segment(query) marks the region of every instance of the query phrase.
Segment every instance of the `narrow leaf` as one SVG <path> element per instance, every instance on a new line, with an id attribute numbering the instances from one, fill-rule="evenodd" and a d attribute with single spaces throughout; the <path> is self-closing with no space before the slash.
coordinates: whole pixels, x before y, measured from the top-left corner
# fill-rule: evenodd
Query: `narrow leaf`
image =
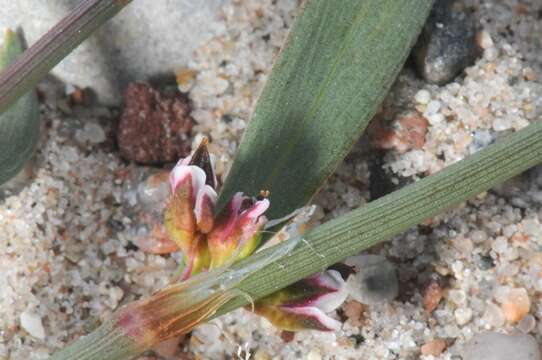
<path id="1" fill-rule="evenodd" d="M 17 175 L 31 156 L 37 142 L 39 135 L 39 106 L 35 91 L 31 91 L 17 100 L 8 110 L 0 115 L 0 185 Z M 16 33 L 8 29 L 5 34 L 3 47 L 0 51 L 0 71 L 4 69 L 18 57 L 23 52 L 24 40 Z"/>
<path id="2" fill-rule="evenodd" d="M 307 0 L 302 7 L 281 54 L 278 58 L 258 102 L 235 159 L 219 200 L 219 209 L 237 190 L 252 195 L 263 189 L 270 190 L 271 207 L 268 213 L 269 218 L 279 218 L 306 204 L 348 152 L 373 116 L 396 77 L 421 29 L 431 7 L 431 0 L 343 0 L 339 1 L 319 0 Z"/>
<path id="3" fill-rule="evenodd" d="M 5 111 L 14 101 L 35 86 L 45 75 L 94 31 L 116 14 L 132 0 L 81 0 L 71 13 L 59 22 L 34 44 L 15 62 L 0 74 L 0 114 Z"/>
<path id="4" fill-rule="evenodd" d="M 540 120 L 525 128 L 500 140 L 475 154 L 434 174 L 368 204 L 345 215 L 324 224 L 306 233 L 302 242 L 289 256 L 265 268 L 241 282 L 238 289 L 249 294 L 255 299 L 265 296 L 311 274 L 318 272 L 333 264 L 392 237 L 429 218 L 441 213 L 482 192 L 542 162 L 542 121 Z M 219 315 L 246 304 L 245 300 L 237 299 L 216 312 Z M 235 266 L 243 267 L 267 255 L 263 251 Z"/>

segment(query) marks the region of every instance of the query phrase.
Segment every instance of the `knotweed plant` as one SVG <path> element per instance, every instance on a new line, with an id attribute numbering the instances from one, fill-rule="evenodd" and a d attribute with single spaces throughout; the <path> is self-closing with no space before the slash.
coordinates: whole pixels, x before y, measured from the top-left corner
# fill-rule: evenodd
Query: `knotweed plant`
<path id="1" fill-rule="evenodd" d="M 51 359 L 128 359 L 159 342 L 188 332 L 199 323 L 252 302 L 254 310 L 282 328 L 292 330 L 308 328 L 330 330 L 340 325 L 325 315 L 344 300 L 344 279 L 329 266 L 383 241 L 484 191 L 542 162 L 542 122 L 538 121 L 502 139 L 462 161 L 302 234 L 293 234 L 287 241 L 268 249 L 261 248 L 271 218 L 281 218 L 306 205 L 358 140 L 388 92 L 418 36 L 432 5 L 433 0 L 341 0 L 341 7 L 328 0 L 304 0 L 283 48 L 277 58 L 252 114 L 228 176 L 219 193 L 210 158 L 204 144 L 189 158 L 181 160 L 171 173 L 171 196 L 164 215 L 164 232 L 184 256 L 184 266 L 178 279 L 174 278 L 171 285 L 150 297 L 125 306 L 96 330 L 53 355 Z M 19 124 L 33 123 L 34 105 L 25 110 L 10 112 L 16 101 L 29 91 L 62 59 L 101 24 L 129 4 L 130 0 L 81 0 L 72 12 L 0 73 L 0 127 L 17 133 Z M 21 156 L 7 158 L 0 169 L 0 182 L 10 177 Z M 6 135 L 4 148 L 12 148 L 13 137 Z"/>

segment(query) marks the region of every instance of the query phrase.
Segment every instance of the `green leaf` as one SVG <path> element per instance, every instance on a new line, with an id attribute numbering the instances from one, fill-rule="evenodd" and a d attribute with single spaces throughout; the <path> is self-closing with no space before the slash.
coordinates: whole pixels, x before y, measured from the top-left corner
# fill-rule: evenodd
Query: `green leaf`
<path id="1" fill-rule="evenodd" d="M 339 1 L 319 0 L 308 0 L 304 4 L 260 97 L 220 196 L 218 208 L 222 207 L 235 192 L 242 191 L 248 194 L 256 194 L 263 189 L 270 190 L 271 207 L 267 214 L 272 218 L 279 218 L 306 204 L 349 151 L 377 110 L 403 64 L 422 27 L 431 7 L 432 0 L 343 0 Z"/>
<path id="2" fill-rule="evenodd" d="M 12 103 L 31 89 L 44 77 L 48 74 L 50 70 L 68 55 L 74 49 L 104 23 L 111 18 L 133 0 L 85 0 L 78 3 L 67 16 L 60 21 L 27 50 L 19 59 L 0 74 L 0 114 L 7 110 Z"/>
<path id="3" fill-rule="evenodd" d="M 538 120 L 522 130 L 507 136 L 477 153 L 419 181 L 369 203 L 338 218 L 330 221 L 309 231 L 303 236 L 304 240 L 289 256 L 264 268 L 242 281 L 238 288 L 241 292 L 249 294 L 255 300 L 287 286 L 298 280 L 322 270 L 335 263 L 384 241 L 435 215 L 442 213 L 468 199 L 542 162 L 542 120 Z M 247 303 L 246 299 L 239 298 L 227 304 L 217 312 L 217 316 L 223 314 Z M 262 251 L 241 262 L 234 267 L 250 266 L 250 263 L 266 256 L 267 251 Z"/>
<path id="4" fill-rule="evenodd" d="M 37 99 L 36 92 L 32 90 L 20 98 L 6 111 L 0 115 L 0 185 L 18 174 L 32 155 L 33 151 L 38 140 L 40 127 L 39 118 L 39 105 Z M 24 41 L 21 36 L 11 30 L 7 30 L 4 37 L 4 43 L 3 47 L 0 51 L 0 70 L 4 69 L 20 55 L 24 49 Z"/>

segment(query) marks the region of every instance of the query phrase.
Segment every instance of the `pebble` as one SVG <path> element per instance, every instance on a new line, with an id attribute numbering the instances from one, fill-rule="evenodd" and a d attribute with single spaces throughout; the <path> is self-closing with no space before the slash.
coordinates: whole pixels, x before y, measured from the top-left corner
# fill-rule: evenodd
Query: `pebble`
<path id="1" fill-rule="evenodd" d="M 505 318 L 508 322 L 512 323 L 516 323 L 522 319 L 529 312 L 530 308 L 530 300 L 528 296 L 527 291 L 523 288 L 514 288 L 509 290 L 507 296 L 501 305 L 502 310 Z"/>
<path id="2" fill-rule="evenodd" d="M 479 50 L 476 40 L 476 25 L 472 16 L 462 9 L 455 0 L 437 0 L 434 5 L 431 14 L 413 51 L 413 56 L 419 73 L 428 82 L 442 85 L 449 82 L 469 65 L 473 64 Z"/>
<path id="3" fill-rule="evenodd" d="M 321 360 L 322 358 L 321 354 L 317 351 L 318 350 L 312 349 L 308 354 L 306 359 L 309 360 Z"/>
<path id="4" fill-rule="evenodd" d="M 261 349 L 258 349 L 254 354 L 254 360 L 270 360 L 272 359 L 270 355 L 268 353 Z"/>
<path id="5" fill-rule="evenodd" d="M 41 317 L 37 314 L 28 310 L 21 313 L 20 318 L 21 327 L 26 331 L 32 336 L 38 339 L 43 340 L 45 339 L 45 331 L 43 326 Z"/>
<path id="6" fill-rule="evenodd" d="M 379 255 L 361 255 L 349 258 L 344 262 L 350 266 L 354 266 L 356 273 L 349 276 L 347 283 L 347 287 L 352 298 L 364 304 L 373 305 L 384 303 L 393 300 L 398 294 L 398 281 L 395 266 L 383 256 Z"/>
<path id="7" fill-rule="evenodd" d="M 187 98 L 180 93 L 162 93 L 148 85 L 143 83 L 132 83 L 126 89 L 124 95 L 124 104 L 117 133 L 117 139 L 121 156 L 127 160 L 150 165 L 154 165 L 176 161 L 181 157 L 187 156 L 190 151 L 190 141 L 189 137 L 194 121 L 190 115 L 191 109 Z"/>
<path id="8" fill-rule="evenodd" d="M 364 306 L 363 304 L 355 300 L 350 300 L 345 303 L 342 307 L 344 314 L 348 319 L 351 326 L 357 327 L 362 325 Z"/>
<path id="9" fill-rule="evenodd" d="M 509 335 L 491 332 L 477 334 L 466 344 L 463 350 L 463 360 L 541 360 L 541 355 L 537 343 L 533 337 L 529 335 Z"/>
<path id="10" fill-rule="evenodd" d="M 432 340 L 428 342 L 421 346 L 420 350 L 422 355 L 425 356 L 439 356 L 446 348 L 446 343 L 444 340 L 440 339 L 435 339 L 437 340 Z"/>
<path id="11" fill-rule="evenodd" d="M 92 122 L 86 122 L 82 129 L 77 131 L 75 136 L 77 140 L 81 143 L 99 144 L 106 140 L 106 135 L 103 129 L 99 124 Z"/>
<path id="12" fill-rule="evenodd" d="M 481 130 L 477 130 L 472 133 L 472 141 L 469 147 L 469 151 L 471 154 L 476 152 L 484 148 L 492 143 L 495 139 L 495 137 L 490 130 L 482 129 Z M 483 242 L 488 236 L 482 237 L 482 235 L 477 237 L 477 239 L 482 239 Z M 475 233 L 482 233 L 485 235 L 482 231 L 475 231 Z M 482 242 L 475 240 L 474 235 L 472 241 L 478 242 Z"/>
<path id="13" fill-rule="evenodd" d="M 504 315 L 500 307 L 492 302 L 491 302 L 486 305 L 485 311 L 482 318 L 486 325 L 490 328 L 497 328 L 502 327 L 505 321 Z"/>
<path id="14" fill-rule="evenodd" d="M 460 308 L 456 310 L 455 309 L 454 315 L 458 325 L 462 326 L 468 323 L 472 318 L 473 313 L 471 309 L 469 308 Z"/>
<path id="15" fill-rule="evenodd" d="M 433 280 L 426 286 L 423 292 L 423 302 L 425 310 L 429 313 L 433 312 L 437 307 L 441 300 L 443 296 L 443 290 L 438 281 Z"/>
<path id="16" fill-rule="evenodd" d="M 518 330 L 522 331 L 521 332 L 526 334 L 532 331 L 533 331 L 536 326 L 536 320 L 534 316 L 530 314 L 527 314 L 521 319 L 517 325 Z"/>
<path id="17" fill-rule="evenodd" d="M 425 105 L 426 105 L 430 102 L 431 98 L 431 95 L 429 91 L 424 89 L 422 89 L 417 92 L 415 96 L 415 101 L 420 104 Z"/>
<path id="18" fill-rule="evenodd" d="M 368 133 L 371 143 L 374 148 L 384 150 L 393 149 L 400 153 L 404 153 L 413 149 L 421 149 L 425 143 L 425 139 L 429 123 L 428 120 L 417 111 L 408 111 L 397 116 L 390 124 L 386 124 L 385 120 L 379 116 L 375 116 L 368 128 Z"/>

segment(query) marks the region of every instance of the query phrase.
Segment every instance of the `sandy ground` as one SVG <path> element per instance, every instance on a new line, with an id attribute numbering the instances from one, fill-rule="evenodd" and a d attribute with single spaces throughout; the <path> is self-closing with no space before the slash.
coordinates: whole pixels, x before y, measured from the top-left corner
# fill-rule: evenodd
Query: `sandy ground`
<path id="1" fill-rule="evenodd" d="M 334 316 L 345 321 L 341 330 L 334 333 L 299 332 L 287 343 L 267 321 L 241 309 L 197 328 L 182 344 L 183 358 L 217 359 L 232 358 L 241 347 L 256 359 L 419 359 L 422 345 L 441 338 L 447 347 L 439 356 L 422 355 L 422 359 L 456 359 L 465 343 L 481 330 L 531 334 L 541 343 L 542 309 L 539 298 L 542 287 L 542 183 L 539 169 L 535 169 L 395 238 L 369 252 L 385 255 L 397 266 L 401 285 L 399 297 L 390 303 L 363 307 L 359 317 L 351 315 L 352 301 Z M 54 85 L 42 84 L 47 99 L 42 108 L 44 129 L 34 168 L 35 177 L 18 192 L 7 196 L 0 204 L 0 359 L 42 359 L 82 334 L 86 334 L 121 305 L 163 287 L 177 267 L 180 257 L 143 254 L 132 242 L 140 228 L 127 207 L 128 198 L 126 173 L 134 170 L 120 159 L 111 139 L 116 111 L 100 107 L 66 109 Z M 505 134 L 520 129 L 540 116 L 542 88 L 540 81 L 542 52 L 540 12 L 542 5 L 536 0 L 500 2 L 469 0 L 465 4 L 473 10 L 481 28 L 483 55 L 461 76 L 446 86 L 427 85 L 408 67 L 403 70 L 384 106 L 393 117 L 405 110 L 416 110 L 427 119 L 427 131 L 420 148 L 386 152 L 380 166 L 394 184 L 418 179 L 459 160 Z M 192 75 L 180 86 L 192 99 L 197 123 L 193 144 L 205 135 L 211 138 L 211 151 L 218 155 L 217 164 L 218 174 L 226 175 L 254 102 L 297 10 L 297 0 L 237 0 L 223 9 L 224 32 L 197 50 L 184 71 Z M 375 154 L 364 135 L 315 200 L 318 207 L 313 224 L 329 220 L 369 201 L 369 167 Z M 432 279 L 441 283 L 443 299 L 430 315 L 424 305 L 425 288 Z"/>

